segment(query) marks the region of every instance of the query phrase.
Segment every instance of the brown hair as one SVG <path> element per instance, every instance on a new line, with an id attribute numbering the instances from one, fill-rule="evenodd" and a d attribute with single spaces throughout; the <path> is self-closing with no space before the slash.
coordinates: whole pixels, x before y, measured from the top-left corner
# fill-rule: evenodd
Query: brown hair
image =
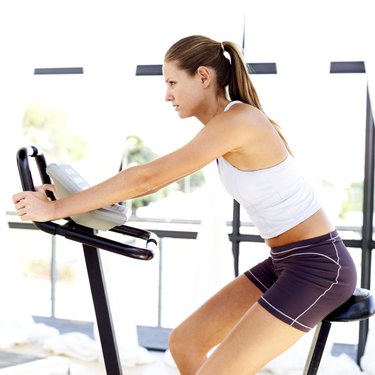
<path id="1" fill-rule="evenodd" d="M 214 69 L 216 73 L 219 94 L 227 94 L 229 100 L 238 100 L 251 105 L 257 108 L 263 112 L 256 90 L 251 81 L 241 48 L 236 44 L 230 41 L 218 42 L 207 37 L 199 35 L 192 35 L 179 40 L 169 48 L 164 58 L 165 62 L 176 62 L 179 68 L 188 72 L 189 74 L 194 75 L 200 66 L 208 66 Z M 274 121 L 269 119 L 284 142 L 290 154 L 292 154 L 287 142 L 282 133 L 279 125 Z"/>

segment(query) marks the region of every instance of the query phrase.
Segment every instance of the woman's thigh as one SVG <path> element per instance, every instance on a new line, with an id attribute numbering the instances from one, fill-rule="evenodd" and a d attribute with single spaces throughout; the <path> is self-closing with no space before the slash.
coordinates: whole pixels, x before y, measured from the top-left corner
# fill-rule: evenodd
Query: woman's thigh
<path id="1" fill-rule="evenodd" d="M 204 363 L 196 374 L 199 375 L 226 375 L 230 374 L 243 375 L 254 375 L 260 371 L 268 362 L 285 351 L 301 338 L 305 333 L 283 322 L 271 314 L 256 302 L 244 315 L 222 342 Z"/>
<path id="2" fill-rule="evenodd" d="M 195 352 L 205 354 L 212 348 L 221 342 L 256 301 L 261 297 L 262 293 L 246 276 L 240 275 L 212 297 L 177 327 L 173 333 L 174 338 L 184 342 L 185 348 L 188 347 Z"/>

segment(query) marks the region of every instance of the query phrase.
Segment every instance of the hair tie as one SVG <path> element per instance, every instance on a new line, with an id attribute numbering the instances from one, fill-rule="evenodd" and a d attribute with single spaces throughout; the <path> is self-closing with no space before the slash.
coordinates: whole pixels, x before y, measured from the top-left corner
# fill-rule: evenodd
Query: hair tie
<path id="1" fill-rule="evenodd" d="M 229 62 L 231 65 L 231 57 L 228 51 L 226 51 L 224 46 L 222 41 L 221 43 L 220 41 L 221 48 L 224 56 Z"/>

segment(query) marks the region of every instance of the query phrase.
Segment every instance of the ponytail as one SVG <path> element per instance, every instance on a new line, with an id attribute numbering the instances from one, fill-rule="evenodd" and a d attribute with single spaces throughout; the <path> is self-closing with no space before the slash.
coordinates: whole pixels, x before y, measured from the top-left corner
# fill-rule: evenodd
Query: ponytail
<path id="1" fill-rule="evenodd" d="M 226 41 L 221 43 L 225 52 L 229 53 L 231 64 L 231 72 L 228 84 L 228 93 L 230 100 L 238 100 L 251 105 L 257 108 L 263 112 L 271 123 L 283 141 L 289 153 L 293 155 L 288 143 L 282 133 L 281 128 L 276 122 L 268 117 L 264 112 L 261 106 L 259 98 L 255 88 L 250 78 L 246 62 L 244 60 L 242 51 L 239 46 L 234 43 L 229 41 Z"/>

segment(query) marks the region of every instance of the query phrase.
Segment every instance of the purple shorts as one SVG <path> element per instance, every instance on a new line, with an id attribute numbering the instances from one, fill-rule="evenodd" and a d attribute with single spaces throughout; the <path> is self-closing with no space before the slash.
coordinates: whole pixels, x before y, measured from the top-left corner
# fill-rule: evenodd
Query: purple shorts
<path id="1" fill-rule="evenodd" d="M 244 273 L 264 294 L 258 301 L 260 305 L 273 315 L 284 322 L 306 333 L 331 312 L 346 301 L 352 294 L 356 286 L 357 279 L 356 274 L 356 269 L 351 256 L 337 232 L 333 231 L 329 234 L 278 247 L 271 248 L 271 256 Z"/>

